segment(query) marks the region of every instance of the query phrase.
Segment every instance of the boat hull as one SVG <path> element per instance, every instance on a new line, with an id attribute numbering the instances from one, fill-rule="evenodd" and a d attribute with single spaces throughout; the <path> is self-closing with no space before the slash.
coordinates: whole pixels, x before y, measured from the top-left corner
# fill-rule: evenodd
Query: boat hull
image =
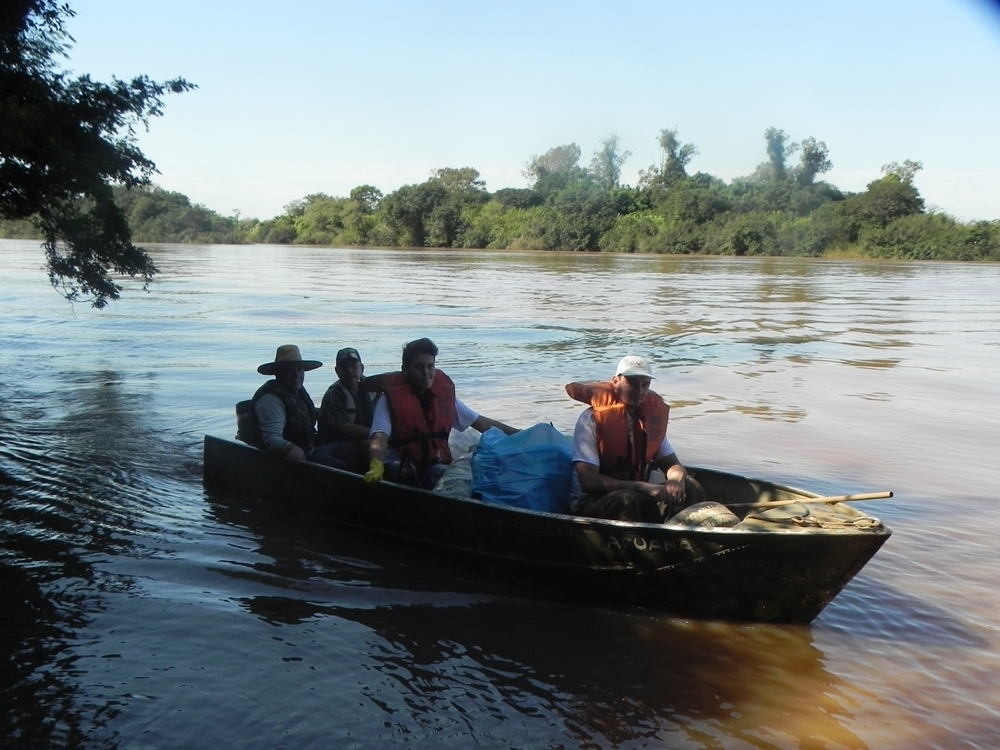
<path id="1" fill-rule="evenodd" d="M 799 528 L 695 528 L 622 522 L 539 512 L 466 498 L 454 498 L 389 482 L 367 485 L 359 475 L 308 463 L 294 463 L 237 442 L 205 436 L 204 483 L 208 489 L 250 496 L 335 522 L 478 558 L 539 582 L 586 593 L 595 599 L 642 605 L 685 614 L 776 622 L 810 622 L 886 542 L 890 532 L 879 524 L 859 527 L 849 523 L 831 528 Z M 732 475 L 701 469 L 697 473 L 711 499 L 733 502 L 760 497 L 760 484 Z M 769 490 L 805 498 L 813 494 L 767 484 Z M 848 519 L 862 515 L 842 505 Z"/>

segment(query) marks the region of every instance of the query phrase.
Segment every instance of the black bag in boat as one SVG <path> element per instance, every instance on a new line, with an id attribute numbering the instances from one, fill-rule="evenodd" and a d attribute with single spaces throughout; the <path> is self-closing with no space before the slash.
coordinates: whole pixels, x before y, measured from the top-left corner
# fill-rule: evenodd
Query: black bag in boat
<path id="1" fill-rule="evenodd" d="M 253 400 L 244 400 L 236 404 L 237 430 L 236 439 L 254 447 L 262 448 L 263 444 L 262 438 L 253 406 Z"/>

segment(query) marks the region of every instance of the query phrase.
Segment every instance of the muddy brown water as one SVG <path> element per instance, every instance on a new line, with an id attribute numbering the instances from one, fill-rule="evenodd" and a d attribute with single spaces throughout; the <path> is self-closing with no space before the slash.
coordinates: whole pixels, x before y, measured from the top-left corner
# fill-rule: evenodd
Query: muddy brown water
<path id="1" fill-rule="evenodd" d="M 162 273 L 147 295 L 129 281 L 123 299 L 102 312 L 66 304 L 47 284 L 37 243 L 0 243 L 0 581 L 4 659 L 0 671 L 0 745 L 5 747 L 168 748 L 425 748 L 883 748 L 1000 746 L 999 460 L 1000 438 L 1000 266 L 269 247 L 163 246 L 152 249 Z M 857 504 L 893 529 L 893 538 L 810 627 L 695 620 L 560 600 L 393 542 L 289 514 L 242 498 L 206 493 L 200 481 L 201 436 L 234 434 L 233 406 L 263 381 L 255 369 L 286 342 L 328 365 L 307 375 L 306 386 L 317 400 L 331 381 L 335 350 L 355 345 L 371 373 L 397 368 L 402 343 L 426 334 L 439 343 L 439 365 L 455 379 L 460 397 L 483 413 L 522 427 L 544 420 L 569 433 L 580 407 L 562 391 L 568 380 L 608 377 L 623 353 L 647 355 L 656 370 L 655 388 L 673 405 L 669 435 L 683 460 L 834 494 L 893 490 L 893 500 Z"/>

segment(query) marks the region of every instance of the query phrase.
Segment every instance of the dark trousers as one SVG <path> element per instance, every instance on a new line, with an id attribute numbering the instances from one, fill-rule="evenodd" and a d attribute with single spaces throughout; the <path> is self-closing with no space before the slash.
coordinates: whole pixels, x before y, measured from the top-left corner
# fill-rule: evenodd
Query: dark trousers
<path id="1" fill-rule="evenodd" d="M 422 470 L 413 463 L 402 461 L 385 461 L 386 478 L 392 481 L 426 489 L 432 489 L 447 470 L 448 464 L 432 464 Z"/>
<path id="2" fill-rule="evenodd" d="M 661 523 L 667 519 L 670 508 L 668 502 L 658 501 L 650 495 L 633 490 L 619 490 L 603 495 L 586 495 L 580 499 L 577 514 L 584 516 L 634 522 Z"/>
<path id="3" fill-rule="evenodd" d="M 351 461 L 357 462 L 352 457 L 356 451 L 351 443 L 331 443 L 316 447 L 306 455 L 306 461 L 316 463 L 343 470 L 349 470 L 353 468 Z M 350 451 L 352 455 L 347 455 L 344 446 Z"/>
<path id="4" fill-rule="evenodd" d="M 335 441 L 317 447 L 314 452 L 334 459 L 344 464 L 341 468 L 356 473 L 364 473 L 368 468 L 368 454 L 360 450 L 358 443 L 351 441 Z"/>
<path id="5" fill-rule="evenodd" d="M 603 495 L 586 495 L 579 500 L 577 514 L 584 516 L 633 522 L 662 523 L 683 508 L 706 500 L 704 491 L 699 483 L 689 477 L 685 484 L 685 501 L 679 502 L 670 498 L 666 501 L 658 501 L 648 494 L 633 490 L 619 490 Z"/>

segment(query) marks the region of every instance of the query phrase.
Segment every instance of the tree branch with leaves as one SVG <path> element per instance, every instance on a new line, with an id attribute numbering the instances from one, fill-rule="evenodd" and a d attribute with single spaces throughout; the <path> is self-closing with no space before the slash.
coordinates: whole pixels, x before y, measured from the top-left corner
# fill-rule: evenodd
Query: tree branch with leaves
<path id="1" fill-rule="evenodd" d="M 137 128 L 148 129 L 150 119 L 163 114 L 163 96 L 196 88 L 182 77 L 161 83 L 140 75 L 127 82 L 113 77 L 110 83 L 95 82 L 87 75 L 75 77 L 60 69 L 58 58 L 65 58 L 72 41 L 65 27 L 65 20 L 75 15 L 68 5 L 49 0 L 12 0 L 0 9 L 0 218 L 31 219 L 42 232 L 49 280 L 70 302 L 87 300 L 97 309 L 120 297 L 121 288 L 111 274 L 142 278 L 145 289 L 157 271 L 148 253 L 134 245 L 124 211 L 114 202 L 114 187 L 148 185 L 157 168 L 136 145 Z"/>

